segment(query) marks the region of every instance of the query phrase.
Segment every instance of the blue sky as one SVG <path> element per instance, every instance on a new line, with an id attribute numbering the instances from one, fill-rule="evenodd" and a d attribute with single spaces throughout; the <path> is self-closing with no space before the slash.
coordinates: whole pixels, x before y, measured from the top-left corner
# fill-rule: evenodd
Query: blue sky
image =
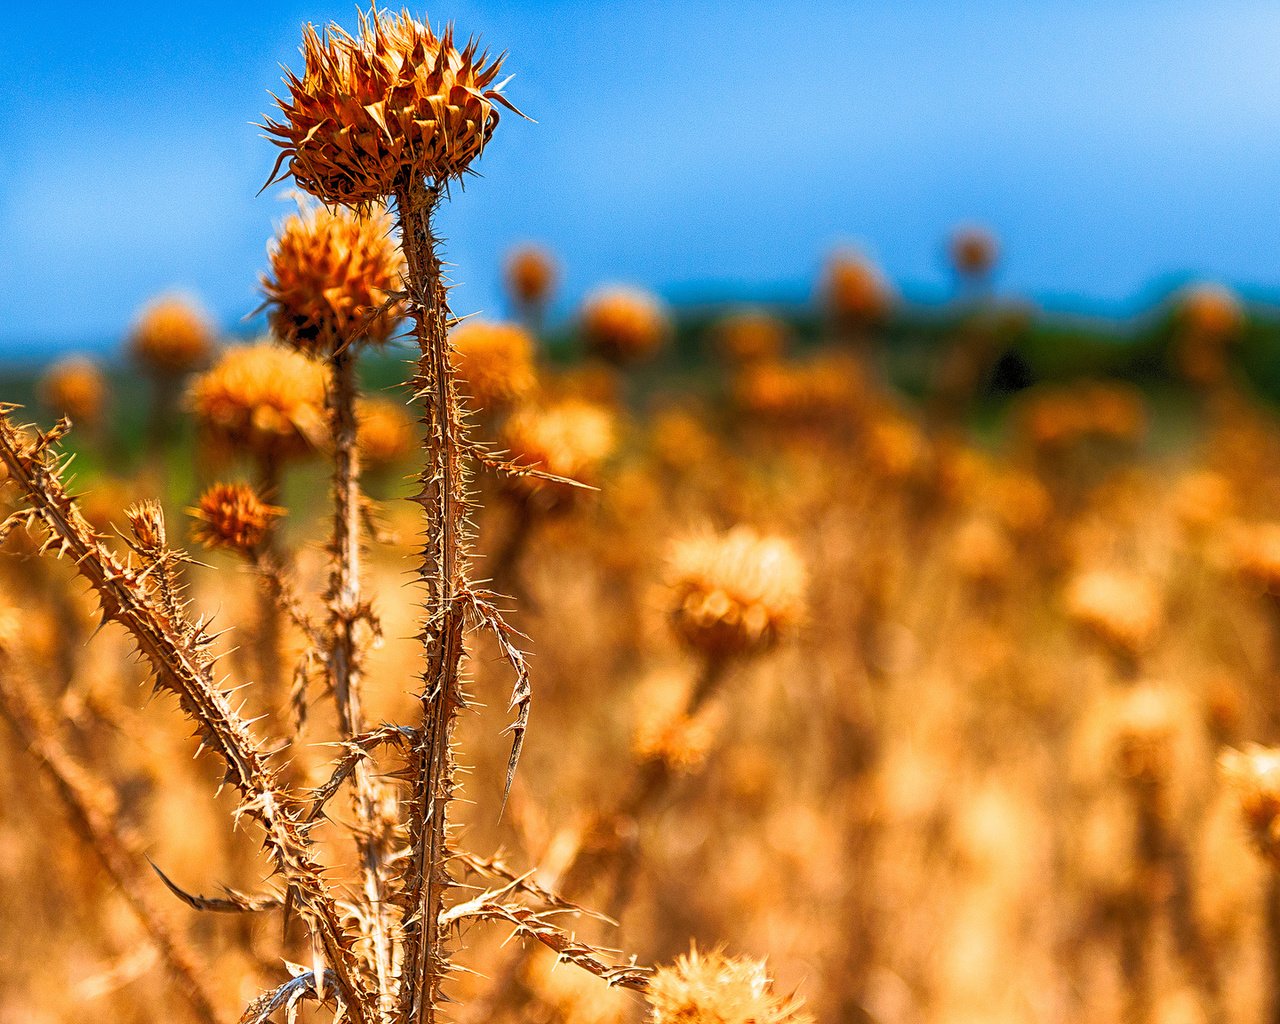
<path id="1" fill-rule="evenodd" d="M 861 246 L 911 294 L 941 294 L 948 278 L 939 252 L 949 226 L 964 219 L 989 223 L 1005 242 L 1000 288 L 1061 307 L 1121 311 L 1138 307 L 1164 282 L 1183 275 L 1221 279 L 1262 296 L 1280 292 L 1280 4 L 1223 0 L 1015 3 L 1010 0 L 680 3 L 457 0 L 424 9 L 509 52 L 510 96 L 539 123 L 505 119 L 473 180 L 443 216 L 460 312 L 502 313 L 497 262 L 511 241 L 536 238 L 556 248 L 565 264 L 565 308 L 598 281 L 650 284 L 675 302 L 722 295 L 805 296 L 826 252 L 841 242 Z M 258 304 L 255 287 L 272 227 L 289 209 L 280 192 L 256 195 L 275 154 L 250 123 L 270 107 L 282 63 L 297 67 L 298 28 L 304 20 L 354 22 L 354 3 L 239 1 L 204 6 L 161 3 L 25 5 L 0 42 L 0 121 L 8 129 L 0 157 L 0 347 L 111 345 L 147 297 L 174 287 L 195 291 L 229 328 Z"/>

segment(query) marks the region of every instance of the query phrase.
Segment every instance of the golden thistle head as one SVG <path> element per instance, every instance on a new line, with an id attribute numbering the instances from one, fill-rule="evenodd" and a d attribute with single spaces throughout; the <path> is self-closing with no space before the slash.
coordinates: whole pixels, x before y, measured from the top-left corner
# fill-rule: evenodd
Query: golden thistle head
<path id="1" fill-rule="evenodd" d="M 87 358 L 71 357 L 57 362 L 50 367 L 39 382 L 39 393 L 44 404 L 56 415 L 66 415 L 75 423 L 93 424 L 100 421 L 105 410 L 107 398 L 107 384 L 97 364 Z"/>
<path id="2" fill-rule="evenodd" d="M 595 485 L 616 442 L 614 417 L 601 406 L 581 400 L 569 399 L 543 407 L 521 408 L 503 424 L 499 442 L 511 461 L 584 484 Z M 503 477 L 509 490 L 521 499 L 534 499 L 549 512 L 569 508 L 581 497 L 591 492 L 527 475 Z"/>
<path id="3" fill-rule="evenodd" d="M 586 347 L 592 352 L 609 362 L 619 365 L 633 364 L 651 357 L 665 344 L 671 333 L 671 324 L 667 311 L 657 297 L 643 290 L 623 287 L 609 287 L 595 292 L 585 300 L 580 316 L 580 331 Z"/>
<path id="4" fill-rule="evenodd" d="M 958 528 L 952 541 L 951 560 L 959 574 L 972 586 L 988 591 L 997 589 L 1008 583 L 1014 574 L 1017 563 L 1016 551 L 1005 530 L 994 517 L 973 516 Z"/>
<path id="5" fill-rule="evenodd" d="M 261 280 L 272 331 L 283 343 L 313 356 L 326 356 L 354 342 L 384 343 L 391 335 L 404 312 L 402 304 L 388 299 L 401 288 L 403 258 L 392 232 L 392 220 L 381 207 L 362 215 L 339 208 L 334 210 L 318 207 L 301 210 L 287 219 L 269 248 L 269 271 Z"/>
<path id="6" fill-rule="evenodd" d="M 860 254 L 849 252 L 836 252 L 828 262 L 823 287 L 823 295 L 828 312 L 837 323 L 848 327 L 863 328 L 874 326 L 884 321 L 892 310 L 894 299 L 892 288 L 877 267 Z"/>
<path id="7" fill-rule="evenodd" d="M 812 1018 L 804 1012 L 799 997 L 776 994 L 764 962 L 746 958 L 731 958 L 718 951 L 703 955 L 695 948 L 669 966 L 662 967 L 652 976 L 646 996 L 652 1010 L 653 1024 L 810 1024 Z"/>
<path id="8" fill-rule="evenodd" d="M 258 455 L 285 458 L 302 456 L 325 439 L 325 366 L 302 354 L 267 342 L 228 349 L 216 365 L 192 381 L 188 394 L 189 404 L 205 437 L 229 453 L 240 449 Z"/>
<path id="9" fill-rule="evenodd" d="M 202 494 L 196 507 L 188 510 L 193 519 L 192 534 L 197 542 L 211 549 L 221 548 L 246 553 L 256 550 L 265 539 L 274 521 L 285 514 L 286 510 L 264 503 L 253 488 L 243 483 L 218 483 L 210 487 Z"/>
<path id="10" fill-rule="evenodd" d="M 749 527 L 738 526 L 722 534 L 697 534 L 674 543 L 668 562 L 669 615 L 676 634 L 688 647 L 712 657 L 757 654 L 769 650 L 798 625 L 805 612 L 806 571 L 792 543 L 777 536 L 764 536 Z"/>
<path id="11" fill-rule="evenodd" d="M 527 245 L 512 250 L 507 256 L 504 267 L 504 279 L 509 294 L 516 305 L 523 308 L 544 306 L 549 300 L 557 282 L 559 272 L 553 255 L 547 250 L 537 246 Z"/>
<path id="12" fill-rule="evenodd" d="M 734 365 L 741 366 L 777 360 L 782 357 L 790 342 L 790 332 L 786 324 L 777 317 L 765 312 L 756 310 L 745 310 L 730 315 L 714 326 L 713 335 L 716 350 L 725 360 Z"/>
<path id="13" fill-rule="evenodd" d="M 1160 782 L 1168 777 L 1172 767 L 1174 742 L 1178 726 L 1177 704 L 1169 690 L 1155 684 L 1145 683 L 1128 689 L 1118 709 L 1115 731 L 1113 752 L 1117 769 L 1126 778 L 1142 782 Z"/>
<path id="14" fill-rule="evenodd" d="M 397 464 L 407 458 L 417 445 L 413 418 L 402 403 L 388 398 L 366 398 L 357 403 L 357 442 L 362 460 L 373 470 Z"/>
<path id="15" fill-rule="evenodd" d="M 1249 744 L 1240 750 L 1230 749 L 1224 750 L 1219 759 L 1219 768 L 1223 777 L 1236 793 L 1251 838 L 1258 852 L 1275 866 L 1280 867 L 1280 748 Z"/>
<path id="16" fill-rule="evenodd" d="M 1136 658 L 1150 647 L 1156 638 L 1162 624 L 1163 610 L 1160 594 L 1148 580 L 1128 573 L 1100 569 L 1080 573 L 1069 582 L 1065 594 L 1066 612 L 1072 621 L 1115 652 L 1128 658 Z"/>
<path id="17" fill-rule="evenodd" d="M 467 320 L 451 331 L 452 362 L 460 381 L 460 388 L 474 410 L 489 411 L 505 408 L 528 396 L 537 384 L 534 356 L 534 342 L 528 331 L 516 324 Z"/>
<path id="18" fill-rule="evenodd" d="M 440 35 L 405 11 L 397 15 L 375 9 L 362 15 L 354 37 L 334 24 L 321 32 L 311 25 L 304 27 L 302 47 L 305 69 L 301 77 L 287 71 L 288 99 L 278 99 L 282 120 L 267 119 L 265 128 L 281 151 L 277 167 L 284 163 L 301 188 L 326 203 L 359 207 L 392 196 L 402 186 L 424 180 L 442 184 L 462 176 L 487 144 L 499 121 L 499 105 L 515 110 L 503 96 L 497 78 L 503 58 L 490 61 L 473 40 L 458 50 L 450 27 Z"/>
<path id="19" fill-rule="evenodd" d="M 178 295 L 159 297 L 142 309 L 132 329 L 128 343 L 129 355 L 152 376 L 173 378 L 182 376 L 206 364 L 211 357 L 215 344 L 214 329 L 207 315 L 194 300 Z"/>
<path id="20" fill-rule="evenodd" d="M 949 245 L 949 253 L 953 269 L 960 277 L 972 280 L 983 279 L 991 273 L 999 256 L 999 244 L 994 235 L 987 229 L 978 225 L 961 225 L 952 232 Z"/>

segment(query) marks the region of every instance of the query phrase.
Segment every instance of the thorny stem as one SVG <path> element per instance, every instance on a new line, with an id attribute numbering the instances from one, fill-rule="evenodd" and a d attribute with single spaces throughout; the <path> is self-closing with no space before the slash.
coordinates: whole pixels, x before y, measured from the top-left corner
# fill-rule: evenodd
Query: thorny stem
<path id="1" fill-rule="evenodd" d="M 279 607 L 271 595 L 264 590 L 259 592 L 259 606 L 257 648 L 258 669 L 265 692 L 274 696 L 279 693 L 282 685 L 282 661 L 281 657 L 282 625 Z M 279 503 L 282 475 L 280 460 L 274 453 L 265 452 L 257 455 L 257 489 L 264 502 Z M 281 563 L 278 526 L 274 525 L 267 532 L 264 549 L 273 562 Z"/>
<path id="2" fill-rule="evenodd" d="M 113 794 L 70 755 L 54 734 L 52 723 L 45 718 L 23 683 L 13 676 L 8 666 L 0 665 L 0 717 L 4 717 L 57 791 L 81 835 L 128 902 L 190 1004 L 194 1016 L 205 1024 L 219 1024 L 220 1018 L 209 991 L 201 977 L 193 951 L 146 891 L 143 845 L 131 831 L 121 824 L 115 812 Z"/>
<path id="3" fill-rule="evenodd" d="M 329 595 L 331 640 L 330 669 L 341 735 L 347 741 L 364 730 L 360 693 L 362 652 L 355 633 L 361 615 L 361 512 L 360 469 L 355 408 L 357 393 L 355 348 L 348 346 L 330 357 L 331 377 L 328 399 L 334 447 L 333 501 L 334 505 L 333 556 Z M 379 812 L 380 796 L 363 758 L 354 767 L 355 841 L 360 862 L 363 889 L 369 912 L 364 924 L 371 944 L 381 1009 L 389 1010 L 392 957 L 386 911 L 384 864 L 385 846 Z"/>
<path id="4" fill-rule="evenodd" d="M 464 431 L 449 352 L 447 294 L 431 218 L 442 191 L 417 180 L 405 179 L 397 190 L 396 201 L 406 262 L 406 285 L 420 356 L 412 387 L 423 408 L 425 459 L 417 501 L 427 513 L 420 578 L 425 589 L 424 624 L 420 637 L 426 651 L 422 693 L 423 723 L 413 771 L 413 791 L 408 823 L 410 847 L 404 874 L 404 961 L 398 1014 L 405 1024 L 435 1024 L 441 984 L 450 966 L 440 918 L 450 880 L 447 870 L 446 809 L 455 788 L 451 739 L 457 713 L 466 703 L 459 684 L 463 644 L 466 494 Z"/>

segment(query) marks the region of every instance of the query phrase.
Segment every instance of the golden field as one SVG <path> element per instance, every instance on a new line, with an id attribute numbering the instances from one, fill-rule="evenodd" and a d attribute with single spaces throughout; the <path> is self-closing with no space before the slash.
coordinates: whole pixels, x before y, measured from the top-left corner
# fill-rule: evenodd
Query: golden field
<path id="1" fill-rule="evenodd" d="M 952 237 L 956 298 L 909 394 L 899 385 L 901 302 L 874 265 L 849 252 L 831 255 L 804 316 L 768 307 L 719 310 L 696 325 L 642 289 L 605 285 L 555 324 L 556 256 L 521 247 L 507 261 L 508 320 L 452 317 L 432 215 L 513 109 L 499 85 L 499 62 L 408 17 L 372 12 L 349 34 L 310 31 L 270 131 L 292 184 L 315 197 L 281 225 L 262 272 L 269 334 L 249 345 L 222 339 L 192 299 L 166 295 L 139 312 L 120 357 L 146 384 L 146 426 L 123 404 L 121 374 L 87 359 L 63 359 L 42 370 L 32 406 L 0 414 L 5 521 L 0 587 L 0 1024 L 90 1019 L 615 1024 L 1258 1022 L 1280 1020 L 1280 586 L 1280 424 L 1240 370 L 1258 313 L 1214 285 L 1185 289 L 1166 308 L 1161 391 L 1103 375 L 1035 384 L 993 404 L 990 385 L 1035 315 L 992 297 L 997 240 L 973 227 Z M 671 358 L 677 336 L 697 365 Z"/>

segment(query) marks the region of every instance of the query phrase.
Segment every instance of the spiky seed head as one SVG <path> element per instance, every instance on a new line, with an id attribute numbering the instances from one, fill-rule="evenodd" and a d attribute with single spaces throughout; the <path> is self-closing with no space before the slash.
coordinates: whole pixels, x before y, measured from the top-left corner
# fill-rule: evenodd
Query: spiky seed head
<path id="1" fill-rule="evenodd" d="M 732 365 L 742 366 L 768 361 L 775 361 L 783 356 L 790 342 L 790 331 L 785 323 L 774 315 L 758 310 L 744 310 L 727 316 L 715 326 L 713 333 L 714 344 L 718 353 Z"/>
<path id="2" fill-rule="evenodd" d="M 760 534 L 743 525 L 721 534 L 703 532 L 674 542 L 668 560 L 669 609 L 672 626 L 678 638 L 691 649 L 713 657 L 759 654 L 769 650 L 798 625 L 805 612 L 806 571 L 800 557 L 788 539 Z"/>
<path id="3" fill-rule="evenodd" d="M 950 236 L 949 253 L 953 269 L 960 277 L 972 280 L 979 280 L 990 275 L 999 257 L 999 244 L 994 234 L 982 225 L 966 224 L 955 228 Z"/>
<path id="4" fill-rule="evenodd" d="M 226 452 L 244 451 L 283 459 L 304 456 L 325 438 L 325 367 L 320 363 L 300 353 L 268 342 L 228 349 L 215 366 L 192 381 L 188 394 L 189 404 L 205 437 Z"/>
<path id="5" fill-rule="evenodd" d="M 460 385 L 472 408 L 483 411 L 495 411 L 508 407 L 529 395 L 536 388 L 537 380 L 534 359 L 534 342 L 528 331 L 516 324 L 467 320 L 451 331 L 452 362 L 460 380 Z"/>
<path id="6" fill-rule="evenodd" d="M 128 340 L 129 356 L 152 376 L 163 378 L 178 378 L 201 367 L 211 359 L 215 344 L 215 332 L 208 315 L 194 299 L 176 294 L 159 297 L 144 307 L 137 317 Z"/>
<path id="7" fill-rule="evenodd" d="M 489 141 L 499 121 L 499 105 L 515 110 L 501 94 L 497 80 L 503 58 L 490 61 L 473 40 L 459 50 L 450 27 L 440 35 L 405 11 L 397 15 L 375 9 L 362 14 L 354 37 L 333 24 L 321 32 L 311 25 L 304 27 L 301 51 L 306 65 L 302 76 L 286 72 L 287 98 L 278 100 L 282 120 L 266 119 L 266 130 L 281 150 L 280 159 L 302 189 L 328 204 L 362 206 L 392 196 L 399 185 L 411 180 L 445 183 L 464 174 Z"/>
<path id="8" fill-rule="evenodd" d="M 500 433 L 500 444 L 512 461 L 555 475 L 593 486 L 598 482 L 605 462 L 615 448 L 616 430 L 613 416 L 601 406 L 581 400 L 569 399 L 540 407 L 530 406 L 518 410 L 506 420 Z M 567 510 L 591 492 L 525 475 L 504 478 L 509 491 L 522 499 L 533 500 L 547 512 Z"/>
<path id="9" fill-rule="evenodd" d="M 1163 610 L 1160 594 L 1149 579 L 1128 572 L 1106 569 L 1094 569 L 1079 573 L 1069 583 L 1065 592 L 1065 606 L 1069 618 L 1108 647 L 1128 657 L 1134 657 L 1146 651 L 1155 640 L 1162 624 Z"/>
<path id="10" fill-rule="evenodd" d="M 507 289 L 514 303 L 521 307 L 540 307 L 546 305 L 554 291 L 560 272 L 550 251 L 536 245 L 525 245 L 514 249 L 507 256 L 504 267 L 504 278 Z"/>
<path id="11" fill-rule="evenodd" d="M 677 958 L 673 964 L 660 968 L 651 979 L 646 993 L 654 1024 L 811 1024 L 812 1018 L 802 1010 L 802 1001 L 796 996 L 784 996 L 775 992 L 764 962 L 748 958 L 727 957 L 719 950 L 705 955 L 694 948 L 688 954 Z"/>
<path id="12" fill-rule="evenodd" d="M 100 421 L 104 413 L 107 399 L 107 384 L 97 364 L 83 357 L 69 357 L 53 364 L 40 380 L 39 390 L 42 401 L 54 414 L 67 416 L 75 423 L 94 424 Z"/>
<path id="13" fill-rule="evenodd" d="M 834 254 L 828 262 L 823 283 L 823 297 L 827 310 L 834 321 L 842 326 L 863 329 L 877 325 L 884 321 L 892 310 L 895 301 L 892 288 L 879 269 L 865 257 L 855 252 L 841 251 Z"/>
<path id="14" fill-rule="evenodd" d="M 147 553 L 158 554 L 166 547 L 166 532 L 162 506 L 156 499 L 144 499 L 126 508 L 125 515 L 138 547 Z"/>
<path id="15" fill-rule="evenodd" d="M 267 301 L 271 329 L 282 342 L 312 356 L 326 356 L 354 342 L 381 344 L 390 337 L 404 313 L 403 304 L 388 299 L 402 287 L 403 257 L 392 233 L 392 221 L 383 207 L 374 207 L 365 216 L 342 208 L 306 207 L 286 220 L 269 248 L 269 272 L 262 277 L 261 285 Z"/>
<path id="16" fill-rule="evenodd" d="M 619 365 L 628 365 L 643 361 L 653 356 L 665 345 L 671 334 L 671 323 L 667 310 L 655 295 L 637 288 L 610 286 L 596 291 L 585 299 L 579 318 L 581 336 L 588 350 L 609 362 Z"/>
<path id="17" fill-rule="evenodd" d="M 263 542 L 274 521 L 285 514 L 284 509 L 264 503 L 252 487 L 243 483 L 216 483 L 202 494 L 196 507 L 188 510 L 193 519 L 192 534 L 197 542 L 211 549 L 221 548 L 246 553 L 256 550 Z"/>
<path id="18" fill-rule="evenodd" d="M 365 398 L 357 402 L 357 441 L 362 460 L 372 469 L 384 468 L 401 462 L 413 451 L 417 442 L 413 419 L 403 404 L 388 398 Z"/>
<path id="19" fill-rule="evenodd" d="M 1275 866 L 1280 868 L 1280 748 L 1249 744 L 1241 749 L 1226 749 L 1221 753 L 1218 764 L 1222 776 L 1235 792 L 1250 836 L 1258 852 Z"/>

